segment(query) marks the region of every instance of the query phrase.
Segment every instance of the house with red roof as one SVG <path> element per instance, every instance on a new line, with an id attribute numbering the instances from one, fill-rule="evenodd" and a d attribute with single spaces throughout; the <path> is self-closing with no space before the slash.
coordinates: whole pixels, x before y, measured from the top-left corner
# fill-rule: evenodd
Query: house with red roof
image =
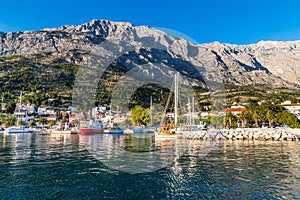
<path id="1" fill-rule="evenodd" d="M 230 111 L 233 115 L 237 115 L 239 114 L 245 110 L 245 107 L 243 106 L 232 106 L 229 108 L 224 109 L 220 111 L 219 110 L 219 114 L 224 115 L 226 115 L 226 113 L 230 113 Z"/>

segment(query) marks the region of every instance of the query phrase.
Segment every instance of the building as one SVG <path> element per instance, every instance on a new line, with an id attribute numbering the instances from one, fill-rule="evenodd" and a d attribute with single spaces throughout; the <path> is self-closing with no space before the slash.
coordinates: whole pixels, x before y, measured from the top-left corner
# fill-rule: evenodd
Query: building
<path id="1" fill-rule="evenodd" d="M 219 115 L 226 115 L 226 113 L 232 113 L 234 115 L 238 115 L 245 110 L 245 107 L 243 106 L 239 106 L 240 105 L 236 106 L 232 106 L 229 108 L 224 109 L 220 111 L 219 110 Z"/>
<path id="2" fill-rule="evenodd" d="M 295 103 L 294 105 L 291 101 L 285 101 L 282 103 L 278 105 L 284 107 L 284 109 L 288 111 L 289 113 L 293 114 L 298 118 L 300 118 L 300 104 Z"/>

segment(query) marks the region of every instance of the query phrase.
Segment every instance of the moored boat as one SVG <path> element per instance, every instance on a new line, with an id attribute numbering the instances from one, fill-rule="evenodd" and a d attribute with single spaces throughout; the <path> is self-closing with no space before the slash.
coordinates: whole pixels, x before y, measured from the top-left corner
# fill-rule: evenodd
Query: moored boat
<path id="1" fill-rule="evenodd" d="M 123 134 L 124 132 L 124 130 L 120 128 L 118 124 L 117 123 L 113 123 L 111 124 L 107 125 L 109 126 L 104 127 L 103 132 L 103 133 L 110 134 Z"/>
<path id="2" fill-rule="evenodd" d="M 161 124 L 161 126 L 158 130 L 155 136 L 155 139 L 174 138 L 176 138 L 177 137 L 175 133 L 176 133 L 178 127 L 177 123 L 178 123 L 178 84 L 178 74 L 175 74 L 174 83 L 174 104 L 175 102 L 174 111 L 174 124 L 171 118 L 169 118 L 169 123 L 165 123 L 162 127 L 162 125 L 164 121 L 164 116 L 163 117 L 160 124 Z M 166 116 L 166 112 L 171 95 L 169 95 L 165 109 L 164 115 L 165 113 Z"/>
<path id="3" fill-rule="evenodd" d="M 60 125 L 56 127 L 49 130 L 47 131 L 51 134 L 78 134 L 78 129 L 76 127 L 70 128 L 66 125 L 64 126 Z"/>
<path id="4" fill-rule="evenodd" d="M 50 130 L 49 133 L 52 134 L 71 134 L 71 131 L 61 130 Z"/>
<path id="5" fill-rule="evenodd" d="M 133 128 L 133 132 L 136 133 L 144 133 L 144 128 L 146 127 L 142 126 L 136 126 Z"/>
<path id="6" fill-rule="evenodd" d="M 90 121 L 90 123 L 85 127 L 80 128 L 79 132 L 82 134 L 94 134 L 103 133 L 103 125 L 102 121 L 98 120 L 92 120 L 94 121 Z"/>
<path id="7" fill-rule="evenodd" d="M 18 126 L 12 126 L 14 127 L 10 127 L 4 130 L 4 134 L 11 134 L 26 133 L 31 133 L 34 131 L 30 129 L 25 127 L 25 126 L 20 127 Z"/>
<path id="8" fill-rule="evenodd" d="M 178 137 L 180 135 L 176 134 L 176 128 L 178 127 L 172 124 L 165 124 L 163 127 L 159 128 L 155 135 L 155 139 L 158 140 L 163 140 L 174 139 Z"/>
<path id="9" fill-rule="evenodd" d="M 53 129 L 48 132 L 51 134 L 77 134 L 78 132 L 78 131 L 70 129 L 71 130 L 55 130 Z"/>

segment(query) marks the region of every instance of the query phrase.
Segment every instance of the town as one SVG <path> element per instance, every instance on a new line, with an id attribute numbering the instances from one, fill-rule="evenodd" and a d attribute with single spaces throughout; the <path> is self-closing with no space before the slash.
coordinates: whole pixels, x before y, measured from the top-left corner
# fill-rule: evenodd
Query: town
<path id="1" fill-rule="evenodd" d="M 217 111 L 210 111 L 210 107 L 206 106 L 204 110 L 200 111 L 191 110 L 187 113 L 180 113 L 178 117 L 178 123 L 182 125 L 186 125 L 190 124 L 212 126 L 219 128 L 236 129 L 234 128 L 282 127 L 299 128 L 300 110 L 300 104 L 292 102 L 288 100 L 276 105 L 271 102 L 264 101 L 256 102 L 234 102 L 225 109 Z M 35 104 L 25 103 L 22 100 L 22 93 L 12 113 L 7 112 L 6 104 L 2 102 L 0 119 L 1 129 L 13 126 L 24 126 L 33 129 L 41 130 L 50 129 L 54 127 L 63 127 L 63 129 L 80 126 L 80 114 L 76 112 L 76 108 L 70 106 L 64 109 L 49 105 L 42 105 L 37 107 Z M 153 114 L 153 110 L 140 107 L 135 112 L 137 116 L 132 116 L 132 112 L 124 113 L 117 111 L 112 111 L 110 105 L 106 104 L 92 108 L 92 118 L 101 120 L 103 124 L 108 124 L 112 122 L 123 125 L 126 128 L 132 128 L 135 126 L 154 126 L 158 127 L 162 117 L 163 113 Z M 171 108 L 166 114 L 166 120 L 174 119 L 174 113 Z M 143 115 L 145 119 L 140 119 Z M 142 115 L 143 111 L 147 114 Z"/>

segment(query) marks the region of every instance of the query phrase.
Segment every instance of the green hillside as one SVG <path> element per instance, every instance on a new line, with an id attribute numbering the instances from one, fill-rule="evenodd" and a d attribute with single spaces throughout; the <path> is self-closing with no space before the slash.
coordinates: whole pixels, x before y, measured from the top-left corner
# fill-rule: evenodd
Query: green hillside
<path id="1" fill-rule="evenodd" d="M 19 56 L 13 56 L 9 57 L 0 57 L 0 93 L 3 98 L 5 103 L 11 102 L 17 100 L 21 91 L 23 91 L 23 102 L 34 103 L 38 106 L 41 105 L 53 105 L 57 107 L 67 107 L 71 105 L 72 97 L 72 91 L 77 72 L 80 66 L 79 65 L 71 64 L 61 59 L 51 60 L 45 57 L 37 57 L 33 59 L 29 59 Z M 239 87 L 230 85 L 226 85 L 226 99 L 228 106 L 235 102 L 268 101 L 277 104 L 287 100 L 298 103 L 300 95 L 300 91 L 295 89 L 277 88 L 268 87 L 260 85 L 255 85 Z M 170 91 L 157 85 L 147 85 L 138 89 L 131 98 L 130 107 L 141 105 L 144 107 L 149 107 L 149 101 L 151 95 L 155 104 L 158 103 L 165 105 Z M 104 103 L 109 104 L 112 92 L 118 80 L 126 71 L 125 67 L 120 65 L 118 66 L 110 66 L 103 75 L 104 82 L 98 84 L 98 92 L 96 96 L 96 103 Z M 206 88 L 193 87 L 198 101 L 198 109 L 205 110 L 206 106 L 210 105 L 210 94 Z"/>

